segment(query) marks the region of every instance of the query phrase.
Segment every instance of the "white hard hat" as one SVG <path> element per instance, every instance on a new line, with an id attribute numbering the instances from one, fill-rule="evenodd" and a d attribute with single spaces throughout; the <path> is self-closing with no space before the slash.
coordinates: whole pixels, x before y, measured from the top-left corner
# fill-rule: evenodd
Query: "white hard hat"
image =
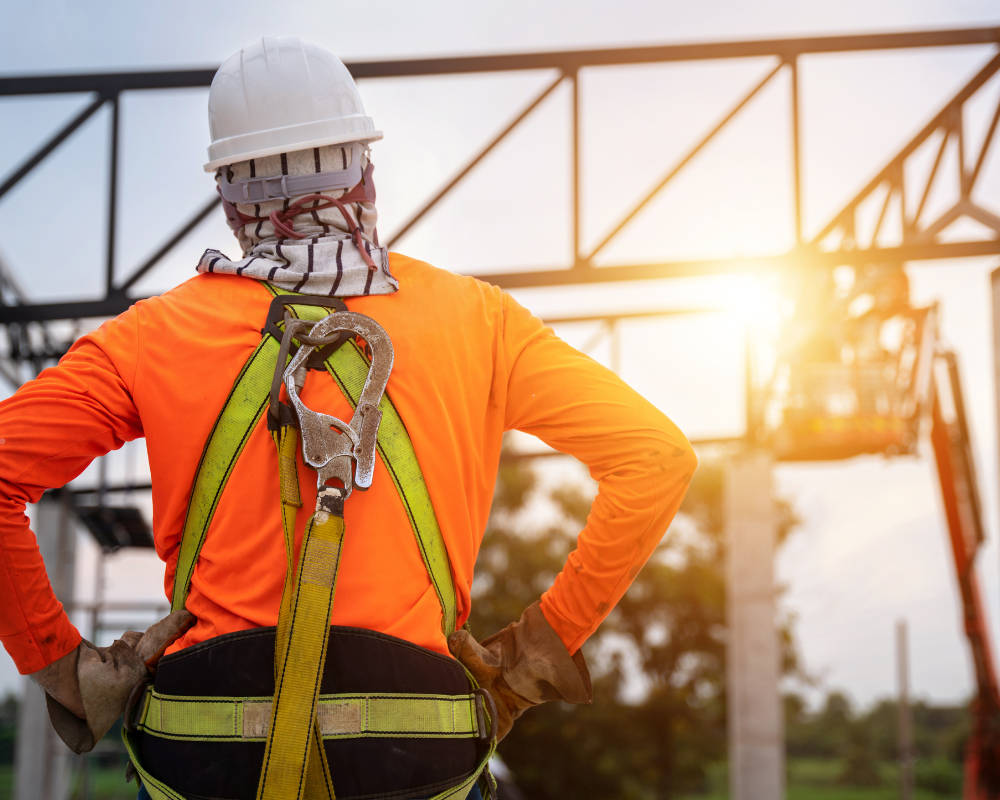
<path id="1" fill-rule="evenodd" d="M 344 64 L 333 53 L 293 37 L 266 36 L 259 42 L 244 47 L 221 66 L 212 82 L 209 98 L 209 122 L 212 142 L 208 149 L 209 162 L 203 167 L 208 173 L 222 166 L 245 160 L 315 147 L 352 142 L 371 142 L 382 138 L 382 132 L 375 130 L 373 121 L 366 114 L 356 84 Z"/>

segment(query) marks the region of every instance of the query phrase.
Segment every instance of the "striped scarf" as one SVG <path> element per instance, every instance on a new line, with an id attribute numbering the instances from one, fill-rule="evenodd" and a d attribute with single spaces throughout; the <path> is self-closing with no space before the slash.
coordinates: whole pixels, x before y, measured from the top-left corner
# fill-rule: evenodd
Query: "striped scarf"
<path id="1" fill-rule="evenodd" d="M 197 266 L 197 272 L 234 274 L 266 282 L 282 289 L 313 295 L 348 297 L 352 296 L 389 294 L 398 290 L 398 282 L 389 271 L 387 248 L 375 246 L 377 213 L 374 203 L 356 202 L 345 206 L 363 234 L 367 251 L 379 269 L 374 272 L 366 265 L 352 239 L 342 213 L 334 207 L 299 215 L 293 219 L 295 231 L 308 235 L 304 239 L 277 238 L 270 220 L 247 224 L 236 233 L 244 254 L 240 261 L 232 261 L 219 250 L 207 249 Z M 350 166 L 351 152 L 349 147 L 325 146 L 239 162 L 230 166 L 230 180 L 283 175 L 298 175 L 345 169 Z M 287 210 L 294 198 L 247 205 L 237 204 L 238 210 L 245 215 L 266 218 L 272 211 Z M 347 189 L 324 193 L 338 199 L 347 193 Z"/>

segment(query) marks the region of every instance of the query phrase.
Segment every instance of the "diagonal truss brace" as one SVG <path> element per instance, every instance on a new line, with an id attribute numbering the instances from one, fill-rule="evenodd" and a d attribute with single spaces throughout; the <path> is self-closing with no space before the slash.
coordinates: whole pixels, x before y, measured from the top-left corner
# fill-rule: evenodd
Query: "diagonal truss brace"
<path id="1" fill-rule="evenodd" d="M 1000 100 L 997 105 L 973 166 L 967 165 L 963 110 L 966 102 L 1000 71 L 1000 54 L 997 54 L 979 71 L 889 163 L 816 234 L 809 245 L 818 249 L 832 235 L 841 234 L 837 249 L 848 252 L 862 246 L 857 234 L 859 212 L 863 204 L 884 187 L 886 192 L 876 224 L 870 239 L 863 246 L 868 250 L 878 250 L 878 237 L 888 216 L 889 207 L 893 207 L 903 234 L 903 247 L 940 244 L 939 234 L 960 217 L 966 216 L 993 230 L 996 238 L 1000 238 L 1000 217 L 976 203 L 972 195 L 1000 120 Z M 958 147 L 958 199 L 953 206 L 931 220 L 923 219 L 928 199 L 938 177 L 944 153 L 953 141 Z M 904 175 L 908 159 L 935 134 L 942 136 L 931 169 L 918 194 L 920 199 L 911 214 L 907 213 Z"/>

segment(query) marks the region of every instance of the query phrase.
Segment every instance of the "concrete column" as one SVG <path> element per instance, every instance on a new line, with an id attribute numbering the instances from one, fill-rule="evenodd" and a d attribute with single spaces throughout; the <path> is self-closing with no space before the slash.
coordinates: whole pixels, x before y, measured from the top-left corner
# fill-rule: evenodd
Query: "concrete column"
<path id="1" fill-rule="evenodd" d="M 727 546 L 727 618 L 729 633 L 727 656 L 727 691 L 730 800 L 782 800 L 785 795 L 785 766 L 783 712 L 779 693 L 780 659 L 773 580 L 773 558 L 775 546 L 775 526 L 771 487 L 772 455 L 761 449 L 750 449 L 733 457 L 727 466 L 724 488 Z"/>
<path id="2" fill-rule="evenodd" d="M 66 800 L 69 796 L 71 770 L 75 756 L 60 740 L 49 723 L 44 694 L 30 679 L 25 678 L 15 751 L 14 800 Z M 74 582 L 76 533 L 72 513 L 68 506 L 68 497 L 62 500 L 57 496 L 45 495 L 37 507 L 34 529 L 50 581 L 58 599 L 65 605 L 72 603 Z"/>

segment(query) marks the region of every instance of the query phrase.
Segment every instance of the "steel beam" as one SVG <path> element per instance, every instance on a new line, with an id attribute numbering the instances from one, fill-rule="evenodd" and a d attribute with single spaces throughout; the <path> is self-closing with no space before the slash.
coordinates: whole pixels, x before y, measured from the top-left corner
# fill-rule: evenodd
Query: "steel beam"
<path id="1" fill-rule="evenodd" d="M 473 276 L 505 289 L 574 285 L 640 280 L 799 269 L 811 267 L 830 267 L 848 264 L 886 263 L 957 258 L 1000 254 L 1000 239 L 987 241 L 829 252 L 792 252 L 775 256 L 769 256 L 670 262 L 556 270 L 533 270 Z M 108 317 L 122 313 L 139 298 L 128 297 L 120 290 L 108 298 L 99 300 L 0 307 L 0 324 Z"/>
<path id="2" fill-rule="evenodd" d="M 68 75 L 30 76 L 13 76 L 0 78 L 0 96 L 88 92 L 98 92 L 107 96 L 115 95 L 123 91 L 151 89 L 196 88 L 210 86 L 217 67 L 191 70 L 122 72 Z"/>
<path id="3" fill-rule="evenodd" d="M 801 177 L 800 116 L 799 68 L 797 56 L 788 61 L 791 71 L 790 91 L 791 95 L 792 172 L 793 184 L 794 224 L 796 246 L 803 245 L 802 181 Z"/>
<path id="4" fill-rule="evenodd" d="M 347 65 L 355 78 L 381 78 L 549 69 L 573 71 L 584 67 L 775 56 L 790 59 L 803 54 L 848 52 L 1000 43 L 1000 27 L 980 27 L 960 29 L 707 43 L 517 54 L 353 62 Z M 13 76 L 0 79 L 0 96 L 97 91 L 112 94 L 128 90 L 209 87 L 217 68 L 189 70 L 37 76 Z"/>
<path id="5" fill-rule="evenodd" d="M 120 98 L 116 95 L 111 100 L 112 105 L 111 136 L 109 155 L 108 197 L 106 259 L 105 281 L 106 295 L 110 296 L 114 290 L 116 235 L 117 213 L 117 195 L 119 151 L 120 117 Z"/>
<path id="6" fill-rule="evenodd" d="M 701 308 L 683 308 L 647 311 L 612 313 L 584 315 L 561 317 L 547 317 L 543 320 L 544 324 L 549 325 L 596 322 L 603 322 L 614 323 L 624 320 L 630 320 L 654 318 L 725 313 L 732 309 L 724 307 L 703 307 Z"/>
<path id="7" fill-rule="evenodd" d="M 771 70 L 721 118 L 715 126 L 676 163 L 647 195 L 627 213 L 590 253 L 587 257 L 588 262 L 618 235 L 617 234 L 693 159 L 770 81 L 785 64 L 781 61 Z"/>
<path id="8" fill-rule="evenodd" d="M 571 185 L 572 249 L 574 264 L 581 259 L 581 216 L 580 153 L 580 77 L 578 72 L 574 71 L 570 75 L 572 83 L 571 118 Z"/>
<path id="9" fill-rule="evenodd" d="M 582 265 L 567 269 L 517 271 L 474 275 L 479 279 L 506 289 L 658 279 L 707 275 L 732 274 L 810 268 L 829 268 L 842 265 L 864 265 L 870 263 L 896 263 L 993 255 L 1000 255 L 1000 239 L 975 242 L 963 242 L 825 252 L 806 249 L 773 256 L 742 257 L 597 267 Z M 4 311 L 0 308 L 0 323 Z"/>
<path id="10" fill-rule="evenodd" d="M 856 208 L 875 190 L 884 182 L 893 178 L 900 171 L 905 160 L 939 128 L 946 127 L 968 99 L 973 95 L 996 73 L 1000 70 L 1000 54 L 997 54 L 960 90 L 918 134 L 911 139 L 883 169 L 816 234 L 812 241 L 815 244 L 820 242 L 840 225 L 844 224 L 846 218 L 853 215 Z"/>
<path id="11" fill-rule="evenodd" d="M 495 136 L 493 140 L 482 149 L 441 189 L 401 226 L 399 230 L 393 233 L 386 243 L 386 247 L 390 247 L 403 236 L 421 219 L 436 206 L 439 201 L 467 174 L 501 142 L 516 127 L 560 85 L 566 76 L 561 74 L 539 94 L 501 131 Z"/>
<path id="12" fill-rule="evenodd" d="M 793 69 L 793 128 L 797 232 L 801 230 L 801 192 L 798 160 L 798 90 L 795 59 L 804 54 L 1000 43 L 1000 27 L 985 27 L 954 30 L 766 40 L 524 54 L 367 62 L 349 65 L 356 78 L 368 78 L 492 72 L 535 69 L 558 69 L 561 76 L 527 107 L 493 142 L 499 141 L 568 75 L 573 81 L 574 219 L 575 265 L 568 269 L 505 272 L 476 276 L 505 288 L 593 283 L 847 264 L 953 258 L 1000 253 L 998 241 L 944 244 L 906 243 L 904 247 L 860 249 L 823 253 L 812 246 L 771 257 L 720 259 L 595 267 L 579 251 L 578 99 L 577 74 L 581 68 L 611 65 L 772 56 Z M 112 129 L 106 287 L 108 296 L 101 300 L 0 308 L 0 324 L 107 316 L 123 312 L 133 301 L 124 294 L 215 207 L 215 200 L 203 206 L 185 226 L 117 288 L 113 279 L 114 257 L 118 113 L 120 91 L 209 86 L 215 69 L 56 76 L 17 76 L 0 79 L 0 96 L 55 93 L 97 92 L 97 100 L 36 153 L 7 183 L 13 186 L 107 99 L 115 105 Z M 952 113 L 1000 67 L 1000 56 L 995 57 L 850 205 L 845 208 L 815 241 L 848 217 L 863 196 L 887 177 L 942 121 L 945 113 Z M 491 144 L 402 228 L 404 233 L 491 149 Z M 985 153 L 984 148 L 968 182 L 973 180 Z M 986 140 L 998 125 L 995 115 Z"/>
<path id="13" fill-rule="evenodd" d="M 167 242 L 139 267 L 118 288 L 118 292 L 125 292 L 129 289 L 149 271 L 155 266 L 182 240 L 217 207 L 221 204 L 221 197 L 216 196 L 212 198 L 187 221 Z"/>
<path id="14" fill-rule="evenodd" d="M 98 96 L 94 101 L 82 110 L 79 114 L 43 145 L 18 168 L 0 187 L 0 197 L 2 197 L 43 160 L 102 106 L 107 99 L 103 96 Z"/>
<path id="15" fill-rule="evenodd" d="M 122 293 L 116 293 L 109 297 L 98 300 L 0 307 L 0 324 L 50 321 L 72 319 L 79 319 L 113 317 L 127 310 L 136 300 Z"/>
<path id="16" fill-rule="evenodd" d="M 522 54 L 441 58 L 352 63 L 348 66 L 355 78 L 395 77 L 540 69 L 559 69 L 571 71 L 586 67 L 668 62 L 777 56 L 787 60 L 808 53 L 826 53 L 1000 43 L 1000 27 L 945 30 L 727 42 Z"/>

